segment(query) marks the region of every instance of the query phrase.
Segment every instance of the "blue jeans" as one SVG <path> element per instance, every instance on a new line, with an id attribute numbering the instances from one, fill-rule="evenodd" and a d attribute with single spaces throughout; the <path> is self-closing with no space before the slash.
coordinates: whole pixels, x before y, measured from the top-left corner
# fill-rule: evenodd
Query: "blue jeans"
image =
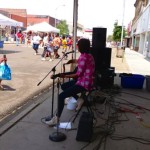
<path id="1" fill-rule="evenodd" d="M 16 38 L 16 45 L 18 46 L 20 42 L 20 39 L 18 38 Z"/>
<path id="2" fill-rule="evenodd" d="M 74 84 L 77 83 L 73 80 L 70 81 L 65 83 L 61 85 L 61 87 L 63 91 L 63 92 L 60 93 L 58 97 L 58 112 L 57 116 L 60 117 L 62 113 L 64 106 L 64 102 L 65 98 L 71 97 L 71 96 L 75 98 L 77 97 L 77 94 L 83 92 L 87 90 L 81 86 Z"/>
<path id="3" fill-rule="evenodd" d="M 38 50 L 39 44 L 34 44 L 33 42 L 33 49 L 34 49 L 37 54 L 38 52 Z"/>

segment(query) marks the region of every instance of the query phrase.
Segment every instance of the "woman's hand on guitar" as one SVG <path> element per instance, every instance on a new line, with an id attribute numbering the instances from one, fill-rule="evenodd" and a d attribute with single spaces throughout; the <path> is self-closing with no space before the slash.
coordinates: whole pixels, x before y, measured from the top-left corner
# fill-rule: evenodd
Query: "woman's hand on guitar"
<path id="1" fill-rule="evenodd" d="M 65 78 L 65 74 L 61 73 L 60 76 L 60 78 Z"/>

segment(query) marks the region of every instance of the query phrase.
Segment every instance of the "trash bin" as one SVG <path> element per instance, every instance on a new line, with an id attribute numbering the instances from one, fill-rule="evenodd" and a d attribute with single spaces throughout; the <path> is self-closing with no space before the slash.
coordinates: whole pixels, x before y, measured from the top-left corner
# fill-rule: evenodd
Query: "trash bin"
<path id="1" fill-rule="evenodd" d="M 0 41 L 0 48 L 3 48 L 3 45 L 4 41 Z"/>
<path id="2" fill-rule="evenodd" d="M 127 88 L 142 89 L 143 87 L 143 85 L 145 77 L 143 75 L 135 74 L 129 74 L 123 73 L 119 75 L 121 78 L 121 85 L 123 88 Z"/>
<path id="3" fill-rule="evenodd" d="M 123 58 L 124 53 L 125 49 L 125 47 L 117 47 L 117 52 L 116 57 L 121 58 Z"/>
<path id="4" fill-rule="evenodd" d="M 145 78 L 146 78 L 146 87 L 147 91 L 150 91 L 150 76 L 147 75 Z"/>

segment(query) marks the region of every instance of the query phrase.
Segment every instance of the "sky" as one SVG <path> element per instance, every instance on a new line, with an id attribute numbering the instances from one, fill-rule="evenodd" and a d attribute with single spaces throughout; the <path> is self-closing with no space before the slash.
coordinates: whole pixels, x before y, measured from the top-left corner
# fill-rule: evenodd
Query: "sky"
<path id="1" fill-rule="evenodd" d="M 107 28 L 107 35 L 112 34 L 113 29 L 115 21 L 118 20 L 118 24 L 121 25 L 127 26 L 129 23 L 134 17 L 135 9 L 134 4 L 136 0 L 78 0 L 78 23 L 82 24 L 86 28 L 100 27 L 104 27 Z M 64 19 L 71 22 L 73 21 L 73 6 L 74 0 L 0 0 L 0 8 L 10 8 L 27 9 L 27 14 L 28 14 L 49 15 L 53 17 L 55 17 L 59 19 Z M 125 8 L 124 5 L 124 1 L 125 3 Z M 123 15 L 123 11 L 124 13 L 124 18 Z"/>

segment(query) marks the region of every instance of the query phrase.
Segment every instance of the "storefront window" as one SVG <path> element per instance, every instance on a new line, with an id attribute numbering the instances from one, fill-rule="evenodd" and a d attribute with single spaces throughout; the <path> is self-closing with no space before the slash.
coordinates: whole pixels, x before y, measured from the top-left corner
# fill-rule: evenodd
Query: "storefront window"
<path id="1" fill-rule="evenodd" d="M 147 41 L 147 50 L 150 51 L 150 32 L 148 32 Z"/>
<path id="2" fill-rule="evenodd" d="M 150 57 L 150 32 L 148 32 L 146 44 L 147 48 L 146 46 L 147 50 L 147 56 Z"/>

